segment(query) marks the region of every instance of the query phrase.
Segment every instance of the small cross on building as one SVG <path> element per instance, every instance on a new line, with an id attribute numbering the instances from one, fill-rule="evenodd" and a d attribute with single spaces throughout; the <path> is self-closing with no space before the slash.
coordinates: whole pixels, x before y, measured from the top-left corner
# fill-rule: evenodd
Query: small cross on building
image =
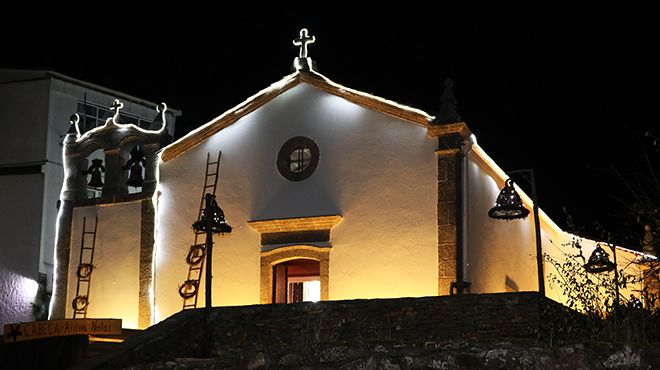
<path id="1" fill-rule="evenodd" d="M 114 99 L 114 100 L 111 106 L 110 105 L 110 110 L 117 112 L 122 109 L 124 105 L 120 100 L 116 99 Z"/>
<path id="2" fill-rule="evenodd" d="M 124 106 L 124 105 L 119 99 L 115 99 L 110 107 L 110 111 L 114 111 L 113 117 L 107 119 L 106 121 L 106 125 L 107 125 L 111 122 L 118 126 L 119 122 L 119 112 Z"/>
<path id="3" fill-rule="evenodd" d="M 300 47 L 299 58 L 303 59 L 308 57 L 308 50 L 307 48 L 308 44 L 313 44 L 315 41 L 315 36 L 309 36 L 306 28 L 300 29 L 300 37 L 293 40 L 293 44 Z"/>

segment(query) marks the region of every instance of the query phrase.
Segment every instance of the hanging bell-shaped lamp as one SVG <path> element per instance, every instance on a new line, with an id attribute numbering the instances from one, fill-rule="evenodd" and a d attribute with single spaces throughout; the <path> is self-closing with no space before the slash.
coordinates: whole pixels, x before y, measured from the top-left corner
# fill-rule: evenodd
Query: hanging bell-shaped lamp
<path id="1" fill-rule="evenodd" d="M 597 273 L 611 271 L 615 269 L 615 265 L 609 258 L 609 254 L 599 245 L 596 246 L 598 247 L 594 250 L 589 258 L 589 260 L 584 266 L 586 271 L 592 273 Z"/>
<path id="2" fill-rule="evenodd" d="M 192 225 L 195 230 L 216 233 L 231 233 L 232 229 L 226 222 L 223 211 L 218 205 L 215 199 L 215 195 L 208 193 L 205 196 L 205 209 L 203 210 L 201 218 Z"/>
<path id="3" fill-rule="evenodd" d="M 641 309 L 643 308 L 643 304 L 641 300 L 633 295 L 631 294 L 627 304 L 628 307 L 632 309 Z"/>
<path id="4" fill-rule="evenodd" d="M 525 208 L 519 195 L 516 191 L 513 185 L 513 181 L 510 179 L 506 179 L 505 186 L 501 191 L 497 198 L 495 205 L 488 213 L 491 218 L 509 220 L 526 218 L 529 214 L 529 210 Z"/>

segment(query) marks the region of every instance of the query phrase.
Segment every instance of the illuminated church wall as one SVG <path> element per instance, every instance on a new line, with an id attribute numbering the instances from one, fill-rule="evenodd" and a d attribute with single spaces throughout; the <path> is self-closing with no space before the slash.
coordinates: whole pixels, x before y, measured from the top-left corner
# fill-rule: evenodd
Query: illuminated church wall
<path id="1" fill-rule="evenodd" d="M 79 264 L 83 217 L 86 217 L 86 231 L 93 227 L 94 218 L 99 217 L 93 261 L 94 268 L 91 277 L 91 284 L 87 317 L 104 318 L 121 318 L 123 328 L 138 328 L 138 300 L 140 232 L 140 217 L 141 203 L 134 202 L 100 206 L 78 207 L 74 208 L 70 255 L 66 313 L 67 318 L 74 317 L 71 303 L 76 296 L 77 268 Z M 91 246 L 91 238 L 87 238 L 86 245 Z"/>
<path id="2" fill-rule="evenodd" d="M 156 322 L 182 309 L 182 300 L 176 292 L 187 273 L 186 255 L 193 238 L 191 226 L 197 215 L 207 153 L 215 155 L 222 150 L 218 188 L 218 202 L 225 212 L 228 222 L 234 229 L 230 235 L 215 235 L 213 305 L 255 304 L 260 302 L 260 234 L 248 225 L 247 221 L 325 215 L 340 215 L 344 218 L 331 232 L 329 266 L 329 299 L 437 295 L 437 173 L 436 140 L 428 137 L 425 128 L 359 106 L 304 83 L 287 91 L 177 158 L 161 164 L 157 213 L 155 292 Z M 299 182 L 292 182 L 281 176 L 276 167 L 277 155 L 283 143 L 295 136 L 304 136 L 316 141 L 320 152 L 318 167 L 311 177 Z M 203 294 L 199 301 L 203 306 Z"/>
<path id="3" fill-rule="evenodd" d="M 475 152 L 476 145 L 469 156 L 469 164 L 467 170 L 467 176 L 469 185 L 468 196 L 468 219 L 467 228 L 468 242 L 466 274 L 466 280 L 471 282 L 471 292 L 475 293 L 486 292 L 507 292 L 507 285 L 514 290 L 523 291 L 537 290 L 535 252 L 535 240 L 532 214 L 525 220 L 502 221 L 490 218 L 487 213 L 492 207 L 503 185 L 504 181 L 499 178 L 493 178 L 488 167 Z"/>
<path id="4" fill-rule="evenodd" d="M 471 293 L 518 291 L 538 291 L 533 212 L 524 220 L 503 221 L 490 218 L 488 213 L 504 184 L 507 176 L 477 144 L 469 154 L 468 177 L 468 242 L 466 262 L 466 280 L 471 282 Z M 568 246 L 575 236 L 560 229 L 541 209 L 539 212 L 542 248 L 544 253 L 559 261 L 566 260 L 565 253 L 576 253 L 575 249 Z M 625 269 L 625 273 L 639 276 L 641 272 L 637 264 L 630 263 L 640 255 L 621 248 L 617 248 L 618 269 Z M 558 276 L 558 272 L 549 261 L 544 261 L 544 270 L 546 295 L 554 300 L 566 303 L 566 298 L 560 290 L 551 286 L 549 274 Z M 586 239 L 579 239 L 585 258 L 589 258 L 596 246 L 594 241 Z M 639 297 L 640 284 L 633 284 L 620 291 L 626 299 L 633 293 Z M 532 210 L 533 204 L 531 200 L 522 190 L 517 189 L 527 209 Z M 604 247 L 611 257 L 611 249 Z"/>

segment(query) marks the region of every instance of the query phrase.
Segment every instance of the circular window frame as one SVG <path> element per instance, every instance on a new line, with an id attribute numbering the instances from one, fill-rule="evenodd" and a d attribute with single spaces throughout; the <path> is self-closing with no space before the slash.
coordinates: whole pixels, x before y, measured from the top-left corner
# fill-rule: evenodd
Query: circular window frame
<path id="1" fill-rule="evenodd" d="M 297 136 L 286 141 L 282 146 L 277 157 L 277 167 L 280 174 L 288 180 L 296 182 L 306 179 L 312 175 L 318 166 L 319 158 L 319 149 L 317 144 L 312 140 L 306 137 L 301 136 Z M 293 152 L 301 147 L 309 149 L 311 154 L 309 165 L 302 172 L 293 172 L 290 168 L 290 157 L 293 153 Z"/>

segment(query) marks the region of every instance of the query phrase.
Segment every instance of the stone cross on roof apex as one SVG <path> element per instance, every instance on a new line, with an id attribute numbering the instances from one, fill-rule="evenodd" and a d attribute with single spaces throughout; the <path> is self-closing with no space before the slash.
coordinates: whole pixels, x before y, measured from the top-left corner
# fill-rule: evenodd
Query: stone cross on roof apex
<path id="1" fill-rule="evenodd" d="M 306 27 L 300 30 L 299 38 L 293 40 L 293 44 L 300 47 L 299 58 L 303 59 L 308 57 L 308 44 L 313 44 L 315 41 L 315 36 L 309 36 Z"/>

